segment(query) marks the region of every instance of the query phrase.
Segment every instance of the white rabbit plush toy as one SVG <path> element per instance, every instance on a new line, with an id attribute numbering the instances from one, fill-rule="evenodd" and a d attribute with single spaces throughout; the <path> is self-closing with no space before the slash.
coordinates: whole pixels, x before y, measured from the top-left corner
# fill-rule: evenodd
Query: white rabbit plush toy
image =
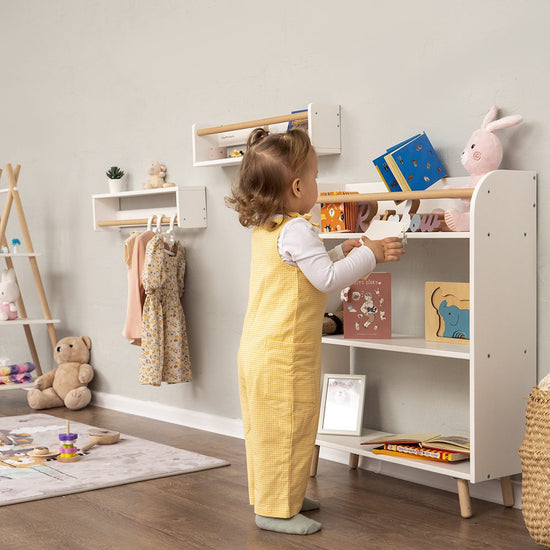
<path id="1" fill-rule="evenodd" d="M 20 296 L 20 292 L 16 280 L 14 269 L 5 269 L 1 271 L 0 286 L 0 320 L 3 321 L 17 319 L 18 315 L 16 302 Z"/>
<path id="2" fill-rule="evenodd" d="M 517 125 L 524 119 L 519 115 L 512 115 L 496 120 L 497 112 L 497 107 L 493 106 L 484 118 L 480 129 L 475 130 L 469 139 L 465 149 L 462 153 L 461 162 L 471 176 L 471 187 L 475 187 L 483 175 L 498 168 L 502 160 L 503 153 L 501 141 L 493 132 L 497 130 Z M 455 209 L 445 211 L 445 222 L 451 231 L 469 231 L 470 225 L 470 211 L 462 212 Z"/>

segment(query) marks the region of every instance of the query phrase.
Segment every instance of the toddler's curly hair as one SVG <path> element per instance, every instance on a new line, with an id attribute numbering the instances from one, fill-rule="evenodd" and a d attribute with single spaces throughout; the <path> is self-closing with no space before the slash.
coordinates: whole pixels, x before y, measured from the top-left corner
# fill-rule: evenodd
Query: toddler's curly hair
<path id="1" fill-rule="evenodd" d="M 286 214 L 284 202 L 286 192 L 294 180 L 301 175 L 310 153 L 315 152 L 307 133 L 300 129 L 292 129 L 284 133 L 270 134 L 261 127 L 251 131 L 247 144 L 247 149 L 243 158 L 238 178 L 232 188 L 232 195 L 225 198 L 226 204 L 238 212 L 240 223 L 247 228 L 264 225 L 275 214 Z"/>

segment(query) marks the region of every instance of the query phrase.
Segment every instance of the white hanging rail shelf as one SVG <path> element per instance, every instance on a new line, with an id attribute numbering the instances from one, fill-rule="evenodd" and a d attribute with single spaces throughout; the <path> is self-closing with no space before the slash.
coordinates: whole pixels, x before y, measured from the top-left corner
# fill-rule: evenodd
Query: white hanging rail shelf
<path id="1" fill-rule="evenodd" d="M 193 166 L 230 166 L 240 164 L 243 156 L 233 158 L 228 155 L 232 149 L 244 150 L 251 128 L 263 127 L 272 132 L 285 132 L 289 122 L 307 123 L 307 131 L 318 155 L 341 154 L 341 124 L 340 105 L 311 103 L 305 110 L 285 115 L 276 116 L 223 125 L 209 127 L 203 124 L 194 124 L 192 128 L 193 156 Z"/>
<path id="2" fill-rule="evenodd" d="M 92 196 L 93 222 L 94 230 L 117 230 L 123 227 L 134 227 L 145 226 L 151 216 L 158 217 L 162 217 L 162 224 L 168 224 L 174 215 L 177 226 L 182 229 L 204 228 L 207 224 L 206 199 L 206 191 L 204 186 L 191 186 L 187 187 L 172 187 L 146 190 L 128 191 L 117 193 L 96 194 Z"/>

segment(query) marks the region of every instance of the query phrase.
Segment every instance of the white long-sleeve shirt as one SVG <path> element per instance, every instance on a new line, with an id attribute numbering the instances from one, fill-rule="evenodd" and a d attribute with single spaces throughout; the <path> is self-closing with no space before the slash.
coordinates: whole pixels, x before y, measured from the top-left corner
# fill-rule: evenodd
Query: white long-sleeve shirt
<path id="1" fill-rule="evenodd" d="M 303 218 L 297 217 L 287 222 L 280 234 L 278 244 L 279 255 L 287 264 L 299 267 L 311 284 L 319 290 L 328 293 L 340 290 L 351 285 L 360 278 L 372 272 L 376 265 L 376 259 L 371 249 L 366 246 L 357 247 L 353 253 L 344 256 L 341 245 L 339 245 L 327 252 L 319 237 L 317 229 L 310 222 Z"/>

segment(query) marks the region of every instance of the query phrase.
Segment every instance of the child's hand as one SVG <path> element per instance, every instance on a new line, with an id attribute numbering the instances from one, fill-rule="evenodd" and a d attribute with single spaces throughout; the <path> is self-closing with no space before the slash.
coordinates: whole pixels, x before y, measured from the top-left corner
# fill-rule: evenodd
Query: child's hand
<path id="1" fill-rule="evenodd" d="M 401 255 L 405 253 L 403 244 L 398 237 L 390 237 L 379 240 L 371 240 L 364 236 L 362 238 L 363 243 L 372 250 L 375 255 L 377 263 L 399 261 Z"/>
<path id="2" fill-rule="evenodd" d="M 341 245 L 344 256 L 346 256 L 355 248 L 359 247 L 363 245 L 363 242 L 359 239 L 351 239 L 344 241 Z"/>

